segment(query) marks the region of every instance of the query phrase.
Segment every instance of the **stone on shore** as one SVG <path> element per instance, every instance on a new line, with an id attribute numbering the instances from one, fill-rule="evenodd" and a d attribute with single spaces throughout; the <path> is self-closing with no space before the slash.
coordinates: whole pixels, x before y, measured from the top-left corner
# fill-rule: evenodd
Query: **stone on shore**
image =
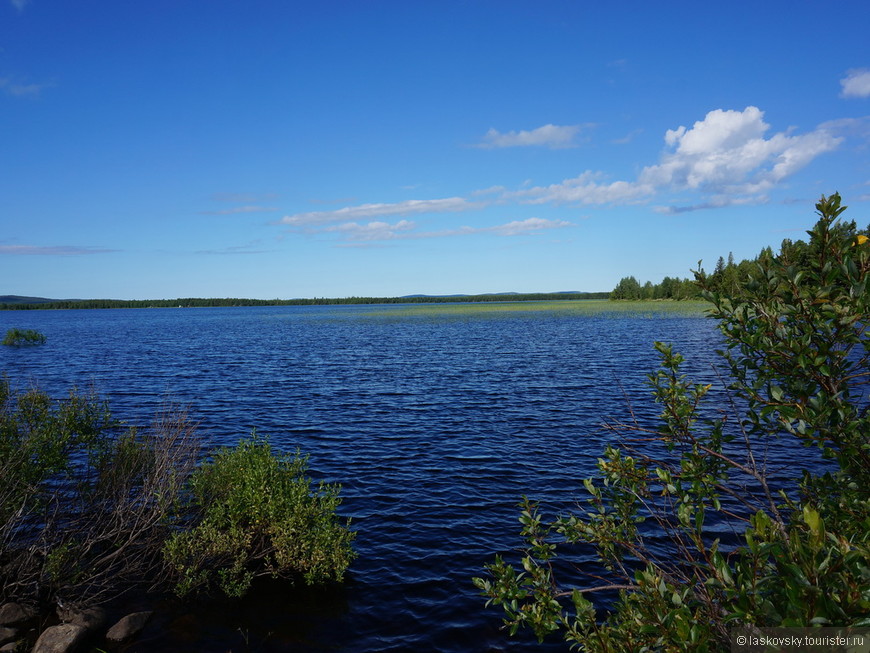
<path id="1" fill-rule="evenodd" d="M 87 633 L 86 629 L 80 625 L 69 623 L 48 627 L 39 637 L 33 650 L 33 653 L 73 653 L 81 644 Z"/>
<path id="2" fill-rule="evenodd" d="M 80 610 L 65 608 L 58 608 L 57 615 L 62 622 L 75 624 L 84 627 L 87 631 L 92 632 L 100 629 L 104 626 L 107 619 L 106 611 L 102 608 L 98 607 L 92 607 Z"/>
<path id="3" fill-rule="evenodd" d="M 13 628 L 5 627 L 0 627 L 0 645 L 4 645 L 15 640 L 18 635 L 18 630 Z"/>
<path id="4" fill-rule="evenodd" d="M 137 635 L 145 626 L 152 614 L 151 610 L 131 614 L 126 616 L 121 619 L 106 633 L 106 640 L 115 643 L 119 643 L 129 639 Z"/>
<path id="5" fill-rule="evenodd" d="M 32 620 L 38 616 L 38 612 L 34 607 L 13 602 L 0 605 L 0 626 L 14 626 Z"/>

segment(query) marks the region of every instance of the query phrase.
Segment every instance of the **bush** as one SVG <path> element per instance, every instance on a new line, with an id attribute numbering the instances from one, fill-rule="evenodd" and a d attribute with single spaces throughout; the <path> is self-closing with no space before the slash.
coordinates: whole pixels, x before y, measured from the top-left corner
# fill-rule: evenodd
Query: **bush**
<path id="1" fill-rule="evenodd" d="M 353 535 L 332 513 L 339 503 L 337 486 L 321 485 L 319 491 L 311 494 L 303 457 L 278 457 L 260 440 L 243 441 L 237 449 L 222 450 L 199 468 L 199 443 L 195 428 L 181 409 L 168 408 L 149 429 L 123 428 L 112 417 L 106 403 L 93 395 L 71 391 L 67 400 L 55 401 L 38 389 L 19 393 L 2 377 L 0 389 L 0 601 L 22 601 L 44 605 L 95 605 L 109 601 L 128 591 L 164 590 L 176 585 L 186 591 L 211 589 L 212 574 L 220 578 L 218 585 L 233 597 L 244 593 L 251 578 L 266 570 L 274 575 L 303 574 L 309 582 L 339 579 L 353 556 L 350 545 Z"/>
<path id="2" fill-rule="evenodd" d="M 177 520 L 177 499 L 196 462 L 196 444 L 193 429 L 181 412 L 166 413 L 147 432 L 121 428 L 112 418 L 104 400 L 72 390 L 67 399 L 56 402 L 38 389 L 16 394 L 5 379 L 0 384 L 0 510 L 0 577 L 3 599 L 49 604 L 96 604 L 111 600 L 131 589 L 160 585 L 164 573 L 160 551 L 171 524 Z"/>
<path id="3" fill-rule="evenodd" d="M 299 456 L 275 456 L 268 442 L 254 435 L 234 448 L 218 450 L 211 461 L 201 466 L 190 479 L 194 505 L 200 516 L 198 523 L 191 529 L 176 534 L 166 545 L 165 555 L 178 576 L 176 591 L 183 596 L 194 590 L 207 590 L 217 587 L 229 596 L 240 596 L 246 592 L 254 578 L 265 575 L 290 579 L 301 575 L 308 584 L 340 580 L 354 556 L 351 546 L 354 533 L 334 515 L 340 503 L 338 486 L 321 484 L 314 492 L 306 475 L 307 458 Z"/>
<path id="4" fill-rule="evenodd" d="M 34 330 L 24 330 L 13 328 L 8 330 L 2 342 L 3 345 L 12 346 L 17 346 L 43 344 L 46 342 L 46 337 L 42 334 Z"/>
<path id="5" fill-rule="evenodd" d="M 619 444 L 607 447 L 597 466 L 601 477 L 584 481 L 589 500 L 580 514 L 543 519 L 536 504 L 524 499 L 520 520 L 525 547 L 518 566 L 497 557 L 487 568 L 491 576 L 474 580 L 490 602 L 503 607 L 510 632 L 528 626 L 541 639 L 557 630 L 575 647 L 584 651 L 727 650 L 729 628 L 740 626 L 870 626 L 870 421 L 866 388 L 870 382 L 870 340 L 867 333 L 870 242 L 852 223 L 836 221 L 844 209 L 837 194 L 816 204 L 819 217 L 807 243 L 790 244 L 789 256 L 759 257 L 754 275 L 734 297 L 712 291 L 703 270 L 696 275 L 726 340 L 722 356 L 729 371 L 730 414 L 712 419 L 701 409 L 711 386 L 693 383 L 679 371 L 684 359 L 667 345 L 656 343 L 663 367 L 648 377 L 656 400 L 663 407 L 658 428 L 650 429 L 635 423 L 610 425 Z M 778 486 L 768 474 L 765 448 L 777 437 L 820 450 L 830 469 L 824 472 L 796 450 L 791 481 Z M 602 574 L 569 566 L 562 554 L 578 547 L 596 552 Z M 617 597 L 604 611 L 589 600 L 598 591 Z M 738 540 L 726 547 L 717 537 L 731 530 Z M 566 582 L 561 572 L 575 570 Z"/>

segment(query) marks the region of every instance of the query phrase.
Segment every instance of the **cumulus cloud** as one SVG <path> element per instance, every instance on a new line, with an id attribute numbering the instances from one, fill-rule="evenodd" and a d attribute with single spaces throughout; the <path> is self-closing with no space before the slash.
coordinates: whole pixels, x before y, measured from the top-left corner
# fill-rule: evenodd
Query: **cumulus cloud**
<path id="1" fill-rule="evenodd" d="M 741 111 L 716 109 L 689 128 L 683 126 L 665 131 L 664 139 L 666 148 L 658 163 L 643 168 L 635 181 L 608 181 L 602 173 L 590 171 L 548 186 L 538 186 L 505 193 L 502 198 L 527 203 L 625 204 L 646 201 L 661 191 L 686 190 L 698 192 L 709 199 L 694 208 L 713 208 L 745 201 L 748 194 L 760 202 L 763 193 L 804 167 L 818 156 L 836 148 L 842 140 L 831 124 L 822 125 L 807 134 L 795 134 L 791 131 L 778 133 L 766 138 L 769 126 L 763 119 L 764 113 L 752 105 Z"/>
<path id="2" fill-rule="evenodd" d="M 111 253 L 119 250 L 107 249 L 96 247 L 64 246 L 42 246 L 20 245 L 0 245 L 0 255 L 31 255 L 54 256 L 73 256 Z"/>
<path id="3" fill-rule="evenodd" d="M 305 226 L 344 222 L 351 222 L 371 218 L 416 215 L 420 214 L 464 211 L 482 207 L 481 203 L 473 203 L 459 197 L 428 200 L 411 200 L 395 203 L 379 203 L 365 204 L 327 211 L 317 211 L 294 214 L 283 217 L 278 223 L 299 227 Z"/>
<path id="4" fill-rule="evenodd" d="M 846 77 L 840 80 L 842 88 L 841 97 L 848 98 L 859 98 L 870 97 L 870 69 L 855 69 L 848 71 Z"/>
<path id="5" fill-rule="evenodd" d="M 660 163 L 643 169 L 637 181 L 642 187 L 696 190 L 707 194 L 731 196 L 762 193 L 802 168 L 819 155 L 834 149 L 842 140 L 823 127 L 802 135 L 793 135 L 789 132 L 781 132 L 765 139 L 769 126 L 763 119 L 764 113 L 752 105 L 741 111 L 719 109 L 709 112 L 703 120 L 695 122 L 691 130 L 683 126 L 665 133 L 665 143 L 671 150 L 663 155 Z"/>
<path id="6" fill-rule="evenodd" d="M 336 210 L 314 211 L 285 216 L 279 223 L 310 233 L 338 233 L 348 242 L 361 243 L 401 239 L 441 237 L 485 233 L 507 236 L 536 233 L 544 230 L 572 226 L 570 222 L 532 218 L 486 227 L 468 226 L 448 230 L 421 232 L 409 219 L 391 223 L 389 219 L 431 213 L 459 212 L 512 203 L 533 204 L 623 205 L 648 202 L 665 193 L 680 193 L 692 199 L 686 205 L 659 206 L 652 209 L 660 213 L 672 214 L 768 201 L 767 192 L 805 167 L 819 156 L 838 147 L 846 133 L 865 133 L 870 119 L 851 119 L 824 123 L 804 134 L 791 129 L 772 134 L 761 110 L 752 105 L 741 111 L 718 109 L 711 111 L 688 127 L 684 125 L 665 131 L 663 151 L 657 163 L 643 167 L 634 180 L 611 180 L 603 173 L 590 170 L 550 185 L 523 184 L 515 190 L 494 186 L 470 193 L 474 201 L 461 197 L 348 206 Z M 578 127 L 572 127 L 570 132 L 560 132 L 563 128 L 550 125 L 532 131 L 503 134 L 491 130 L 488 136 L 490 148 L 558 142 L 553 134 L 562 133 L 562 142 L 570 142 Z"/>
<path id="7" fill-rule="evenodd" d="M 485 135 L 482 142 L 477 146 L 487 149 L 528 146 L 545 146 L 553 149 L 571 147 L 575 145 L 574 139 L 581 130 L 581 125 L 560 126 L 548 124 L 532 130 L 514 131 L 503 133 L 491 128 Z"/>

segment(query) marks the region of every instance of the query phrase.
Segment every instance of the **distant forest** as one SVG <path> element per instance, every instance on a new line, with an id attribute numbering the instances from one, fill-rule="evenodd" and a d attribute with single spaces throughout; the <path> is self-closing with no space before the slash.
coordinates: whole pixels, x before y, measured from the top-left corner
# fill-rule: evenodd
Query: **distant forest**
<path id="1" fill-rule="evenodd" d="M 593 299 L 608 299 L 612 293 L 604 292 L 559 292 L 557 293 L 518 293 L 442 296 L 368 297 L 279 299 L 267 300 L 236 298 L 186 298 L 151 300 L 123 300 L 101 299 L 77 300 L 48 300 L 37 298 L 0 297 L 0 310 L 69 309 L 130 308 L 218 307 L 223 306 L 291 306 L 357 304 L 449 303 L 524 301 L 539 301 Z"/>
<path id="2" fill-rule="evenodd" d="M 655 300 L 659 299 L 680 300 L 701 299 L 701 291 L 694 279 L 665 277 L 658 285 L 647 280 L 643 285 L 632 275 L 621 279 L 608 297 L 613 300 Z M 711 291 L 732 296 L 738 296 L 742 284 L 746 282 L 756 274 L 760 262 L 771 259 L 775 256 L 771 247 L 766 247 L 753 259 L 745 259 L 736 264 L 733 255 L 729 253 L 727 260 L 720 256 L 712 273 L 708 273 L 699 265 L 699 272 L 704 278 Z M 781 244 L 779 258 L 785 265 L 800 264 L 810 255 L 808 244 L 802 240 L 784 239 Z M 870 224 L 867 229 L 856 231 L 861 237 L 870 236 Z"/>
<path id="3" fill-rule="evenodd" d="M 657 285 L 649 280 L 642 285 L 633 275 L 621 279 L 608 297 L 612 300 L 688 300 L 701 299 L 701 291 L 694 279 L 665 276 Z M 716 291 L 736 292 L 742 282 L 747 280 L 756 268 L 758 258 L 751 260 L 745 259 L 738 263 L 734 262 L 733 254 L 729 253 L 727 264 L 723 256 L 719 258 L 713 273 L 709 277 Z M 768 252 L 771 257 L 772 253 L 768 247 L 763 253 Z"/>

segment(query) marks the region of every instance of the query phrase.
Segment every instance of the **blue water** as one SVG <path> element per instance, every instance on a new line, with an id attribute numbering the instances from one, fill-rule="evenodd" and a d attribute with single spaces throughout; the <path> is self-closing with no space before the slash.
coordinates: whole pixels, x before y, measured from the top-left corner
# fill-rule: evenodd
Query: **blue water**
<path id="1" fill-rule="evenodd" d="M 343 587 L 297 591 L 207 614 L 193 611 L 156 619 L 134 651 L 518 651 L 530 648 L 530 637 L 507 638 L 498 609 L 488 609 L 470 581 L 495 554 L 517 547 L 517 502 L 526 494 L 558 511 L 582 496 L 582 479 L 591 475 L 608 436 L 601 428 L 602 421 L 626 419 L 630 408 L 641 421 L 657 415 L 644 375 L 658 365 L 653 340 L 672 342 L 689 359 L 686 370 L 700 382 L 716 381 L 710 366 L 719 341 L 714 323 L 701 317 L 661 314 L 641 317 L 611 312 L 586 316 L 557 312 L 489 312 L 475 316 L 421 316 L 380 306 L 35 311 L 0 312 L 0 334 L 12 327 L 37 329 L 49 338 L 45 346 L 21 348 L 0 347 L 0 369 L 20 386 L 32 383 L 60 398 L 73 384 L 107 398 L 115 416 L 132 424 L 147 424 L 167 401 L 184 404 L 208 444 L 232 444 L 255 429 L 282 450 L 309 453 L 312 477 L 342 484 L 342 513 L 353 518 L 358 556 Z"/>

